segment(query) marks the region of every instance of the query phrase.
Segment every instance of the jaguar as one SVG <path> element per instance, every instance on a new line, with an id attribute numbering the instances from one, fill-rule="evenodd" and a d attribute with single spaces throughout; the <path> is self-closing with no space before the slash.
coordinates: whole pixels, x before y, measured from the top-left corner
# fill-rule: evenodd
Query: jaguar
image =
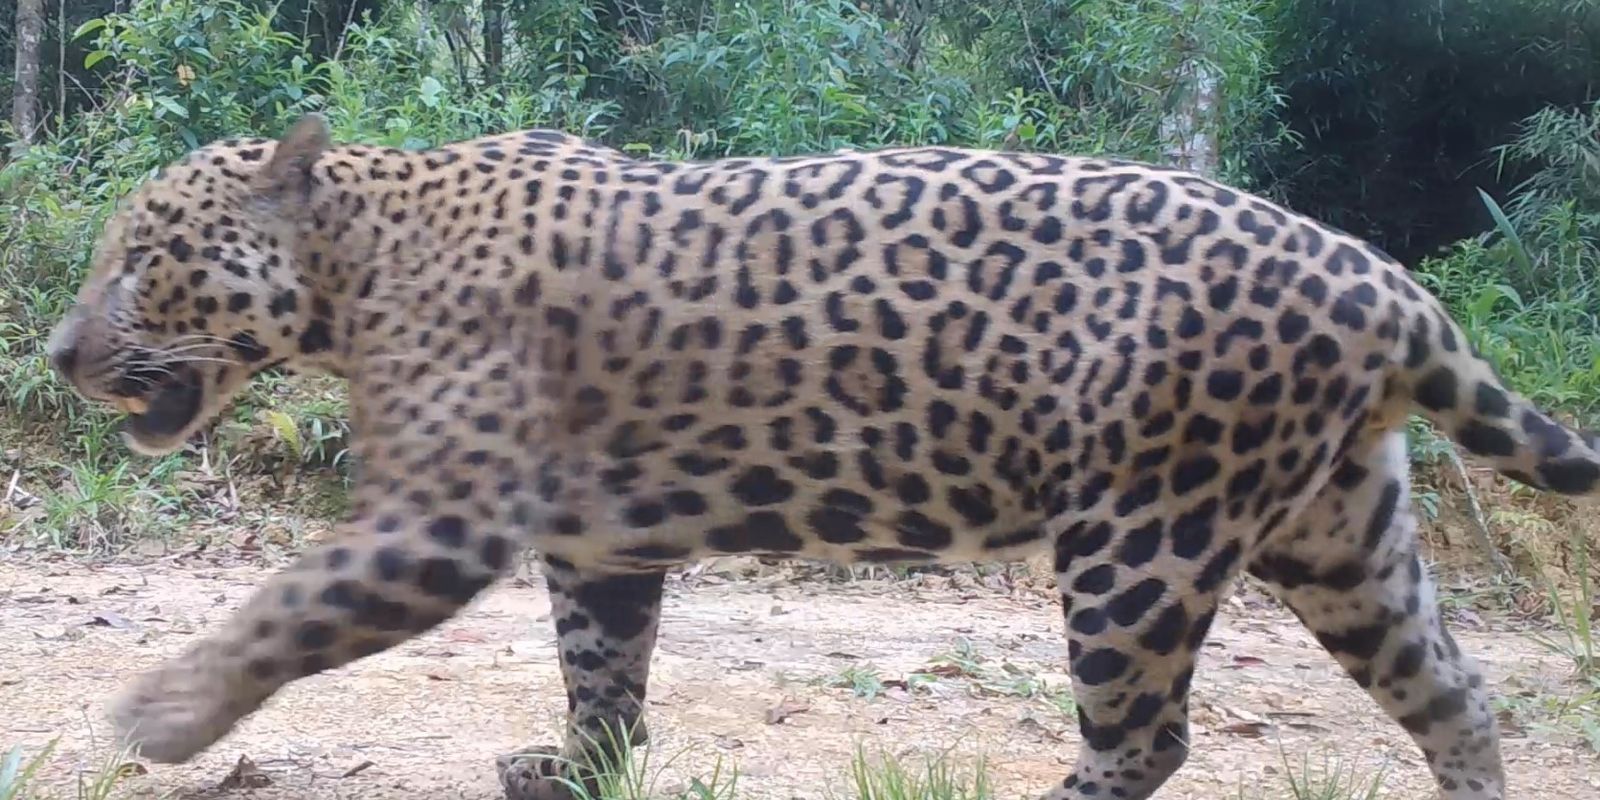
<path id="1" fill-rule="evenodd" d="M 289 683 L 389 649 L 446 622 L 529 555 L 546 580 L 566 693 L 566 741 L 498 758 L 498 781 L 509 799 L 564 796 L 571 766 L 649 736 L 642 713 L 667 572 L 710 555 L 741 554 L 841 563 L 954 564 L 1053 556 L 1080 736 L 1074 767 L 1045 798 L 1148 798 L 1181 767 L 1189 748 L 1188 701 L 1197 658 L 1220 604 L 1245 572 L 1267 585 L 1422 752 L 1444 798 L 1499 800 L 1507 793 L 1499 736 L 1481 669 L 1448 633 L 1419 553 L 1404 427 L 1415 412 L 1504 476 L 1539 490 L 1577 497 L 1600 494 L 1600 436 L 1565 426 L 1508 388 L 1435 297 L 1379 248 L 1259 196 L 1176 168 L 1104 158 L 932 146 L 696 161 L 639 158 L 557 130 L 516 131 L 416 150 L 334 143 L 325 118 L 308 113 L 277 138 L 233 138 L 196 148 L 129 192 L 106 224 L 77 297 L 46 345 L 51 364 L 84 398 L 121 409 L 128 446 L 142 455 L 174 452 L 219 416 L 254 375 L 270 368 L 331 374 L 348 382 L 356 477 L 338 534 L 268 580 L 218 629 L 124 687 L 109 709 L 120 735 L 155 762 L 182 762 L 212 745 Z"/>

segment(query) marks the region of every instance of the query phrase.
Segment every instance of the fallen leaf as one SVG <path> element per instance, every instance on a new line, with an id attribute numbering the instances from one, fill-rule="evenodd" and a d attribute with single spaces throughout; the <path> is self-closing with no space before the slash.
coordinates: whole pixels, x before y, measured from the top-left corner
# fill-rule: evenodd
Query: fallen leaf
<path id="1" fill-rule="evenodd" d="M 135 627 L 134 623 L 118 613 L 106 611 L 95 614 L 90 620 L 89 624 L 99 626 L 105 626 L 120 629 L 129 629 Z"/>
<path id="2" fill-rule="evenodd" d="M 1242 721 L 1225 725 L 1218 729 L 1220 732 L 1250 738 L 1260 738 L 1271 727 L 1269 723 L 1262 721 Z"/>
<path id="3" fill-rule="evenodd" d="M 70 638 L 70 633 L 64 626 L 58 625 L 47 625 L 33 630 L 33 635 L 40 639 L 52 641 L 61 641 Z"/>
<path id="4" fill-rule="evenodd" d="M 773 725 L 783 723 L 792 715 L 809 710 L 809 705 L 801 701 L 785 698 L 782 702 L 766 711 L 765 716 L 766 724 Z"/>
<path id="5" fill-rule="evenodd" d="M 1307 722 L 1287 722 L 1286 727 L 1295 730 L 1324 733 L 1330 732 L 1328 728 L 1324 726 Z"/>
<path id="6" fill-rule="evenodd" d="M 1065 741 L 1064 737 L 1059 733 L 1051 729 L 1030 714 L 1026 714 L 1018 720 L 1017 725 L 1019 729 L 1029 731 L 1045 739 L 1056 742 Z"/>
<path id="7" fill-rule="evenodd" d="M 341 778 L 347 778 L 352 777 L 375 765 L 374 761 L 366 760 L 354 766 L 342 773 Z"/>
<path id="8" fill-rule="evenodd" d="M 925 669 L 919 670 L 920 673 L 946 678 L 969 677 L 973 677 L 972 673 L 959 665 L 946 663 L 933 666 Z"/>
<path id="9" fill-rule="evenodd" d="M 246 755 L 241 755 L 233 768 L 218 786 L 219 789 L 228 790 L 243 788 L 260 788 L 268 786 L 273 783 L 272 779 L 267 775 Z"/>

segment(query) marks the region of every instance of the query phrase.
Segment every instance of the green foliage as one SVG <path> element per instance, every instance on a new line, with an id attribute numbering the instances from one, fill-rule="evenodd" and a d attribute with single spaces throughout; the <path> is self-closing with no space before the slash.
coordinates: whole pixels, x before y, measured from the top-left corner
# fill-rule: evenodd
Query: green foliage
<path id="1" fill-rule="evenodd" d="M 1567 0 L 1578 26 L 1552 26 L 1553 1 L 1516 0 L 1507 6 L 1472 0 L 1447 19 L 1418 5 L 1391 22 L 1321 0 L 1008 0 L 999 4 L 957 0 L 648 0 L 627 6 L 539 0 L 510 3 L 503 64 L 486 64 L 480 3 L 469 0 L 139 0 L 85 4 L 69 15 L 70 89 L 46 138 L 0 166 L 0 406 L 9 422 L 62 444 L 35 469 L 53 477 L 41 531 L 60 542 L 103 542 L 116 530 L 157 530 L 183 518 L 192 504 L 170 482 L 196 453 L 130 471 L 113 415 L 86 406 L 54 377 L 40 354 L 47 332 L 70 304 L 113 203 L 157 167 L 198 144 L 237 134 L 274 135 L 303 110 L 323 109 L 340 139 L 412 148 L 522 127 L 556 127 L 638 152 L 673 158 L 784 154 L 924 142 L 1167 160 L 1176 118 L 1189 114 L 1217 147 L 1219 176 L 1235 184 L 1262 186 L 1336 222 L 1393 217 L 1393 199 L 1434 183 L 1395 185 L 1396 122 L 1437 113 L 1428 103 L 1487 85 L 1496 101 L 1448 113 L 1469 136 L 1432 164 L 1441 172 L 1472 159 L 1482 180 L 1445 200 L 1471 204 L 1477 232 L 1417 268 L 1518 388 L 1544 404 L 1592 419 L 1600 412 L 1600 108 L 1566 101 L 1573 81 L 1592 72 L 1592 2 Z M 338 393 L 292 391 L 270 376 L 247 392 L 206 452 L 275 473 L 283 468 L 348 474 L 348 422 Z M 1532 78 L 1484 61 L 1502 59 Z M 1508 98 L 1540 80 L 1551 86 Z"/>
<path id="2" fill-rule="evenodd" d="M 886 754 L 870 760 L 863 748 L 857 748 L 849 773 L 852 791 L 847 795 L 852 800 L 990 800 L 995 794 L 989 780 L 986 761 L 979 759 L 969 777 L 955 770 L 947 753 L 924 759 L 920 770 L 910 768 L 900 759 Z"/>
<path id="3" fill-rule="evenodd" d="M 78 36 L 93 36 L 97 48 L 85 57 L 86 68 L 105 60 L 115 70 L 134 77 L 124 89 L 118 116 L 124 134 L 154 139 L 170 157 L 224 135 L 276 129 L 284 118 L 310 107 L 307 87 L 315 80 L 322 65 L 312 65 L 299 38 L 275 27 L 273 15 L 252 9 L 235 0 L 164 0 L 137 4 L 133 10 L 92 20 L 79 27 Z"/>
<path id="4" fill-rule="evenodd" d="M 0 800 L 108 800 L 126 795 L 119 786 L 130 773 L 126 768 L 132 764 L 128 750 L 108 751 L 100 762 L 79 771 L 72 792 L 66 795 L 39 787 L 41 771 L 57 749 L 59 738 L 53 738 L 31 757 L 25 760 L 21 746 L 13 746 L 0 755 Z"/>
<path id="5" fill-rule="evenodd" d="M 521 84 L 509 84 L 490 91 L 477 91 L 473 85 L 452 78 L 448 48 L 436 27 L 415 9 L 396 8 L 372 23 L 350 26 L 339 60 L 326 64 L 325 77 L 316 84 L 323 94 L 324 107 L 337 138 L 399 147 L 422 148 L 465 138 L 535 126 L 554 127 L 582 135 L 598 135 L 610 110 L 609 103 L 587 100 L 567 81 L 554 81 L 530 91 Z"/>
<path id="6" fill-rule="evenodd" d="M 1540 404 L 1574 413 L 1587 423 L 1600 419 L 1600 184 L 1596 180 L 1600 149 L 1594 137 L 1600 126 L 1599 106 L 1586 112 L 1541 111 L 1526 120 L 1518 136 L 1499 150 L 1504 159 L 1529 174 L 1506 210 L 1486 193 L 1479 196 L 1496 227 L 1480 236 L 1457 243 L 1446 255 L 1417 265 L 1418 277 L 1450 307 L 1478 348 L 1497 365 L 1514 387 Z"/>
<path id="7" fill-rule="evenodd" d="M 1313 768 L 1308 753 L 1302 753 L 1300 765 L 1292 764 L 1286 751 L 1281 753 L 1283 764 L 1279 778 L 1270 783 L 1270 790 L 1260 784 L 1247 788 L 1241 788 L 1236 800 L 1367 800 L 1377 800 L 1384 795 L 1385 770 L 1368 771 L 1354 765 L 1348 765 L 1335 758 L 1325 756 L 1323 765 Z"/>
<path id="8" fill-rule="evenodd" d="M 1291 205 L 1374 241 L 1406 262 L 1414 262 L 1482 229 L 1489 222 L 1473 188 L 1481 186 L 1500 196 L 1520 182 L 1526 173 L 1500 170 L 1490 153 L 1514 136 L 1525 119 L 1542 108 L 1571 109 L 1593 100 L 1600 80 L 1600 3 L 1593 0 L 1466 0 L 1394 3 L 1390 0 L 1282 0 L 1268 21 L 1275 36 L 1270 60 L 1276 65 L 1287 100 L 1280 117 L 1302 142 L 1302 147 L 1278 149 L 1257 167 Z"/>
<path id="9" fill-rule="evenodd" d="M 1218 176 L 1242 186 L 1254 182 L 1246 164 L 1284 143 L 1284 132 L 1271 119 L 1282 101 L 1275 85 L 1276 69 L 1269 59 L 1273 37 L 1266 18 L 1276 5 L 1268 0 L 1234 0 L 1182 3 L 1165 0 L 1102 0 L 1098 2 L 1046 0 L 1013 0 L 1003 3 L 961 4 L 962 15 L 951 18 L 950 26 L 976 18 L 980 33 L 972 45 L 984 72 L 1055 99 L 1055 112 L 1076 121 L 1072 137 L 1054 143 L 1079 152 L 1107 153 L 1150 161 L 1163 161 L 1168 144 L 1163 128 L 1173 110 L 1206 88 L 1198 75 L 1208 73 L 1217 102 L 1201 122 L 1206 133 L 1216 140 L 1223 160 Z"/>
<path id="10" fill-rule="evenodd" d="M 860 12 L 849 0 L 780 0 L 774 3 L 733 4 L 715 27 L 674 33 L 623 58 L 622 66 L 661 95 L 662 121 L 670 121 L 655 134 L 685 129 L 695 141 L 707 141 L 715 154 L 794 153 L 896 141 L 904 135 L 902 125 L 935 141 L 947 140 L 952 88 L 897 69 L 887 28 L 879 18 Z"/>

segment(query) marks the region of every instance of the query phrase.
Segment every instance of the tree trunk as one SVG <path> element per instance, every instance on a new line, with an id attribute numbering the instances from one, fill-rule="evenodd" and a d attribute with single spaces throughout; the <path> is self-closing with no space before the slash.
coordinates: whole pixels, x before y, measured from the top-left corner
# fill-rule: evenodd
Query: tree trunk
<path id="1" fill-rule="evenodd" d="M 498 87 L 502 79 L 505 22 L 504 7 L 504 0 L 483 0 L 483 33 L 485 52 L 484 68 L 486 81 L 490 87 Z"/>
<path id="2" fill-rule="evenodd" d="M 1172 165 L 1206 176 L 1214 176 L 1219 166 L 1218 144 L 1215 135 L 1215 112 L 1220 100 L 1220 77 L 1204 60 L 1205 43 L 1197 41 L 1195 32 L 1200 26 L 1194 24 L 1205 3 L 1214 0 L 1176 0 L 1175 10 L 1179 19 L 1178 50 L 1182 55 L 1170 85 L 1172 91 L 1178 93 L 1178 100 L 1162 123 L 1162 137 L 1166 144 L 1168 159 Z"/>
<path id="3" fill-rule="evenodd" d="M 12 122 L 19 140 L 23 144 L 31 143 L 36 135 L 38 107 L 38 87 L 40 67 L 40 51 L 45 21 L 43 0 L 17 0 L 15 27 L 15 65 Z"/>

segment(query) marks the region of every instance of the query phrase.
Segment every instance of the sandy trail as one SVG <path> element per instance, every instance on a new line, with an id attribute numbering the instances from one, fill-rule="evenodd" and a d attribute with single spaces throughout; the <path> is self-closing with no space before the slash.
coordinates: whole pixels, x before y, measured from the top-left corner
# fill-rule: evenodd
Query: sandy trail
<path id="1" fill-rule="evenodd" d="M 985 589 L 945 578 L 844 584 L 774 577 L 728 580 L 671 578 L 649 702 L 657 766 L 672 758 L 658 782 L 661 789 L 682 788 L 685 774 L 708 774 L 719 756 L 738 767 L 740 796 L 752 800 L 841 797 L 854 749 L 914 756 L 948 750 L 963 768 L 982 752 L 998 797 L 1032 797 L 1067 773 L 1077 738 L 1072 718 L 1049 688 L 1067 686 L 1058 607 L 1043 593 Z M 416 798 L 499 800 L 491 766 L 494 755 L 529 742 L 553 742 L 564 703 L 545 594 L 536 578 L 502 583 L 462 615 L 426 636 L 347 668 L 296 683 L 192 764 L 154 766 L 128 784 L 138 797 L 244 797 L 304 800 Z M 31 750 L 61 736 L 49 776 L 62 784 L 104 755 L 103 703 L 132 672 L 151 666 L 222 622 L 266 574 L 264 566 L 166 560 L 140 564 L 15 561 L 0 566 L 0 750 L 18 743 Z M 1432 798 L 1422 757 L 1285 610 L 1243 594 L 1220 616 L 1195 682 L 1195 749 L 1189 763 L 1157 798 L 1233 798 L 1283 786 L 1284 759 L 1321 766 L 1330 758 L 1368 771 L 1384 769 L 1385 798 Z M 1600 768 L 1594 755 L 1566 741 L 1512 729 L 1505 743 L 1513 797 L 1600 798 Z M 1484 661 L 1496 692 L 1560 691 L 1563 665 L 1514 632 L 1456 627 L 1462 646 Z M 959 651 L 965 641 L 987 679 L 949 673 L 906 690 L 897 680 Z M 867 698 L 828 683 L 853 667 L 856 675 L 879 674 L 887 685 Z M 261 786 L 244 789 L 220 785 L 242 755 L 259 765 Z M 786 703 L 795 711 L 781 724 L 768 724 L 768 711 Z M 1048 687 L 1030 698 L 1021 691 L 1030 685 Z"/>

